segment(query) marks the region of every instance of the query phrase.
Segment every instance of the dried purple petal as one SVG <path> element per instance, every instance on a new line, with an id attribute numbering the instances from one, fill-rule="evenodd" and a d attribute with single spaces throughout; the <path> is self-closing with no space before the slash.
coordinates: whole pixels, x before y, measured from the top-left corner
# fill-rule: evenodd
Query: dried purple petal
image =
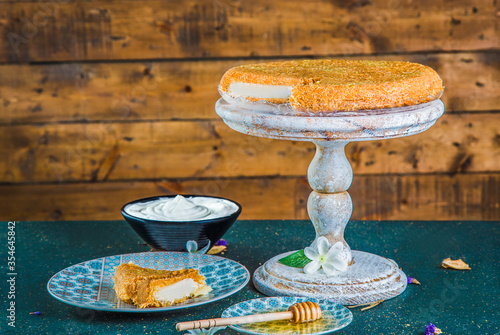
<path id="1" fill-rule="evenodd" d="M 434 334 L 435 328 L 436 330 L 435 324 L 434 326 L 431 322 L 431 324 L 427 325 L 425 329 L 425 335 L 430 335 Z"/>
<path id="2" fill-rule="evenodd" d="M 421 284 L 417 279 L 410 276 L 407 276 L 407 283 L 410 284 L 421 285 Z"/>
<path id="3" fill-rule="evenodd" d="M 223 240 L 225 239 L 219 239 L 221 240 L 217 241 L 215 245 L 218 246 L 226 246 L 228 245 L 227 241 Z"/>
<path id="4" fill-rule="evenodd" d="M 425 335 L 429 335 L 440 334 L 442 333 L 441 329 L 437 328 L 436 326 L 431 323 L 432 324 L 430 324 L 426 326 Z"/>

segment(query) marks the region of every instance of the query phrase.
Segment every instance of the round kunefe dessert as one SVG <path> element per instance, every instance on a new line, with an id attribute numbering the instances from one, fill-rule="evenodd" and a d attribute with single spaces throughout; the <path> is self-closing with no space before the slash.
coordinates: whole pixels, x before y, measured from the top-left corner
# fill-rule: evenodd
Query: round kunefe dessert
<path id="1" fill-rule="evenodd" d="M 421 64 L 399 61 L 336 60 L 332 59 L 320 59 L 316 60 L 299 60 L 254 64 L 237 66 L 230 69 L 224 74 L 219 85 L 219 90 L 223 98 L 228 102 L 237 101 L 246 103 L 261 102 L 276 104 L 286 104 L 296 111 L 316 113 L 335 111 L 350 111 L 380 109 L 415 105 L 435 100 L 441 96 L 444 86 L 438 74 L 432 69 Z"/>

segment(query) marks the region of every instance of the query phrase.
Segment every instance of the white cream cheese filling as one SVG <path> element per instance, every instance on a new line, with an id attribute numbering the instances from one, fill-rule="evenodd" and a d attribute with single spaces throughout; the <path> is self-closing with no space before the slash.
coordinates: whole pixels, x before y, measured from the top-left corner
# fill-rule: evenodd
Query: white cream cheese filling
<path id="1" fill-rule="evenodd" d="M 228 93 L 234 97 L 260 98 L 263 99 L 283 99 L 288 100 L 292 94 L 292 86 L 278 85 L 268 85 L 249 83 L 235 82 L 230 84 L 228 89 Z"/>
<path id="2" fill-rule="evenodd" d="M 154 295 L 155 299 L 162 302 L 167 303 L 173 303 L 177 300 L 181 299 L 185 297 L 189 297 L 193 294 L 198 290 L 200 285 L 192 279 L 188 278 L 162 288 L 157 290 Z"/>

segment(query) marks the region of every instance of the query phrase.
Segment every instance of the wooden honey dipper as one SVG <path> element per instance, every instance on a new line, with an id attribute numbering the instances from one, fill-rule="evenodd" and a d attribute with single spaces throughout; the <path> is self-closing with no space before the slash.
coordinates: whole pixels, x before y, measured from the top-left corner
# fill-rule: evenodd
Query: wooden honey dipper
<path id="1" fill-rule="evenodd" d="M 229 318 L 219 318 L 191 321 L 177 323 L 176 327 L 177 331 L 181 331 L 200 328 L 207 328 L 239 324 L 254 323 L 281 320 L 289 320 L 294 323 L 300 323 L 314 321 L 320 319 L 322 314 L 320 307 L 317 303 L 307 301 L 305 302 L 297 303 L 289 307 L 288 311 L 270 313 L 249 315 Z"/>

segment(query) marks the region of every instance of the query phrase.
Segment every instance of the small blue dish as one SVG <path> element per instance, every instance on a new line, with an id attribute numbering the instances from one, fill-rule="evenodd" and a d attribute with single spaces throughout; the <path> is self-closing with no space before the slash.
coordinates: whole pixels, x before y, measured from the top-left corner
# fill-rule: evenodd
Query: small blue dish
<path id="1" fill-rule="evenodd" d="M 125 211 L 125 207 L 135 203 L 148 202 L 164 198 L 173 198 L 177 195 L 162 195 L 134 200 L 124 205 L 121 209 L 121 214 L 138 235 L 151 247 L 155 250 L 172 251 L 186 251 L 186 243 L 191 240 L 196 241 L 198 245 L 198 249 L 205 247 L 208 243 L 212 246 L 225 234 L 241 213 L 242 207 L 236 202 L 225 198 L 200 195 L 182 195 L 185 197 L 202 197 L 220 199 L 232 202 L 238 207 L 237 211 L 229 215 L 223 217 L 210 219 L 191 221 L 164 221 L 141 218 L 131 215 Z"/>
<path id="2" fill-rule="evenodd" d="M 270 297 L 260 298 L 244 301 L 231 306 L 222 312 L 221 318 L 237 317 L 254 314 L 277 312 L 286 311 L 292 304 L 308 301 L 314 302 L 318 304 L 322 311 L 322 318 L 313 322 L 299 323 L 292 323 L 287 320 L 275 321 L 256 323 L 231 325 L 229 327 L 241 333 L 256 335 L 266 335 L 270 334 L 283 335 L 314 335 L 327 334 L 341 329 L 347 326 L 351 323 L 353 317 L 352 313 L 348 309 L 332 300 L 302 297 L 280 296 L 282 297 Z"/>

